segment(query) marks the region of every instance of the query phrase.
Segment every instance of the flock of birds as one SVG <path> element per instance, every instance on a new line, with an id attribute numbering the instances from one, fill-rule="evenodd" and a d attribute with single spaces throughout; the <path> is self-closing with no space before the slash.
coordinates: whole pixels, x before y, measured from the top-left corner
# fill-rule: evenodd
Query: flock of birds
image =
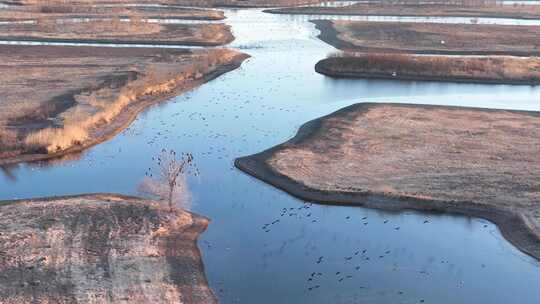
<path id="1" fill-rule="evenodd" d="M 330 254 L 314 256 L 314 252 L 306 252 L 306 256 L 310 257 L 312 269 L 305 277 L 305 289 L 308 294 L 320 290 L 324 289 L 324 292 L 340 290 L 339 285 L 350 281 L 355 288 L 361 290 L 370 290 L 378 286 L 370 286 L 368 277 L 362 271 L 371 264 L 381 265 L 384 269 L 384 265 L 391 265 L 391 271 L 396 272 L 401 268 L 398 264 L 400 252 L 396 252 L 389 248 L 383 249 L 367 245 L 359 248 L 354 249 L 347 254 L 339 256 L 339 252 L 330 252 Z M 314 204 L 310 202 L 304 202 L 300 207 L 282 207 L 279 211 L 279 215 L 263 224 L 260 228 L 264 233 L 269 233 L 275 230 L 279 233 L 289 228 L 280 229 L 279 225 L 291 226 L 285 223 L 291 220 L 303 220 L 305 225 L 319 223 L 320 212 L 314 211 Z M 372 222 L 376 226 L 375 230 L 369 233 L 383 237 L 387 233 L 400 232 L 402 227 L 397 219 L 392 221 L 392 217 L 387 218 L 383 215 L 372 216 L 353 213 L 354 215 L 346 215 L 340 218 L 332 216 L 329 222 L 325 221 L 324 226 L 333 222 L 340 221 L 353 224 L 350 229 L 357 231 L 359 227 L 368 227 Z M 394 291 L 395 296 L 404 297 L 406 303 L 425 303 L 427 299 L 411 299 L 403 288 Z M 431 275 L 429 271 L 421 267 L 413 271 L 420 276 L 427 278 Z M 438 263 L 452 268 L 457 265 L 445 259 L 439 259 Z M 421 223 L 426 226 L 431 223 L 431 217 L 426 217 Z M 465 282 L 459 281 L 457 285 L 461 288 Z M 315 205 L 316 209 L 325 208 L 324 206 Z M 485 229 L 490 227 L 486 224 L 481 224 Z M 485 269 L 486 265 L 482 263 L 480 267 Z M 343 289 L 350 290 L 350 284 Z M 385 263 L 384 259 L 391 259 Z M 408 265 L 404 268 L 408 268 L 412 265 Z M 363 234 L 358 230 L 359 235 Z M 333 272 L 331 268 L 336 268 Z M 360 285 L 355 283 L 360 281 Z M 389 228 L 380 228 L 385 226 Z"/>

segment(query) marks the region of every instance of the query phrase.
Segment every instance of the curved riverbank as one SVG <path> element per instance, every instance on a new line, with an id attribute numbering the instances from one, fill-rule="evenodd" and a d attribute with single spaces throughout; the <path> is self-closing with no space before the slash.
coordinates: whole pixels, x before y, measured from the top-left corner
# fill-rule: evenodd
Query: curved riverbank
<path id="1" fill-rule="evenodd" d="M 213 42 L 201 41 L 179 41 L 157 40 L 150 41 L 146 40 L 133 40 L 111 39 L 71 39 L 49 38 L 34 38 L 13 36 L 0 38 L 1 41 L 17 43 L 18 42 L 54 43 L 77 44 L 84 44 L 107 45 L 113 44 L 120 45 L 118 44 L 127 45 L 146 45 L 151 46 L 155 45 L 170 46 L 197 47 L 218 47 L 233 41 L 234 37 L 227 34 L 223 40 Z"/>
<path id="2" fill-rule="evenodd" d="M 20 21 L 29 20 L 60 19 L 99 18 L 131 18 L 158 19 L 195 20 L 217 21 L 225 19 L 224 12 L 217 10 L 191 8 L 186 8 L 171 6 L 115 6 L 111 7 L 104 5 L 99 6 L 79 4 L 62 4 L 61 3 L 48 5 L 25 5 L 14 7 L 7 9 L 0 9 L 0 20 L 5 21 Z"/>
<path id="3" fill-rule="evenodd" d="M 514 59 L 500 58 L 496 59 L 480 58 L 460 58 L 428 56 L 415 57 L 403 55 L 381 55 L 371 56 L 367 54 L 327 58 L 318 62 L 315 66 L 315 72 L 334 78 L 352 78 L 375 79 L 446 82 L 465 83 L 488 84 L 533 85 L 540 85 L 540 75 L 534 75 L 535 71 L 526 59 Z M 505 75 L 506 71 L 510 72 L 515 70 L 505 68 L 511 64 L 520 69 L 517 75 Z M 443 69 L 440 65 L 437 69 L 437 60 L 442 61 Z M 466 68 L 461 71 L 457 66 Z M 431 64 L 430 60 L 435 60 L 435 64 Z M 409 69 L 403 66 L 409 64 Z M 495 70 L 503 73 L 493 72 Z M 472 66 L 476 66 L 473 70 Z"/>
<path id="4" fill-rule="evenodd" d="M 359 52 L 396 53 L 405 53 L 443 55 L 503 55 L 521 57 L 539 56 L 540 52 L 534 45 L 536 40 L 531 39 L 535 35 L 527 35 L 526 30 L 538 30 L 540 27 L 530 26 L 484 25 L 469 25 L 427 23 L 423 24 L 399 22 L 336 21 L 326 20 L 311 20 L 320 32 L 318 38 L 340 50 Z M 524 35 L 523 39 L 528 41 L 532 44 L 526 49 L 526 45 L 516 44 L 498 44 L 505 39 L 499 40 L 494 35 L 504 30 L 514 33 L 513 39 L 520 40 L 517 35 Z M 473 26 L 476 29 L 469 32 L 479 35 L 481 28 L 486 35 L 485 39 L 468 40 L 466 36 L 460 37 L 456 33 L 464 34 L 463 29 L 469 26 Z M 387 37 L 402 37 L 401 40 L 391 39 Z M 365 32 L 355 26 L 368 29 Z M 338 22 L 341 29 L 335 28 Z M 470 47 L 464 47 L 467 43 Z"/>
<path id="5" fill-rule="evenodd" d="M 87 22 L 70 22 L 59 25 L 52 19 L 53 24 L 11 23 L 0 25 L 0 40 L 9 41 L 43 42 L 56 43 L 74 43 L 148 45 L 209 46 L 220 46 L 232 42 L 234 38 L 229 26 L 221 23 L 174 24 L 138 22 L 131 24 L 126 22 L 106 20 L 95 20 Z"/>
<path id="6" fill-rule="evenodd" d="M 433 193 L 404 189 L 405 192 L 393 190 L 392 185 L 383 190 L 372 190 L 369 185 L 346 189 L 332 181 L 331 172 L 324 187 L 310 186 L 305 181 L 296 179 L 287 174 L 291 171 L 279 172 L 270 162 L 286 167 L 293 162 L 298 166 L 302 167 L 301 171 L 307 174 L 313 170 L 303 163 L 302 157 L 317 157 L 322 154 L 330 157 L 339 151 L 339 146 L 344 144 L 340 139 L 348 135 L 337 135 L 334 142 L 322 143 L 318 138 L 331 131 L 326 123 L 332 119 L 334 124 L 347 131 L 347 120 L 353 112 L 364 113 L 370 109 L 382 106 L 394 106 L 390 104 L 372 104 L 366 103 L 353 105 L 305 124 L 301 127 L 295 137 L 284 143 L 260 153 L 236 159 L 235 166 L 245 172 L 282 190 L 298 198 L 323 204 L 357 206 L 393 211 L 406 210 L 454 214 L 483 218 L 495 223 L 500 229 L 504 237 L 522 251 L 537 259 L 540 259 L 540 226 L 537 218 L 532 219 L 538 208 L 533 212 L 524 212 L 523 206 L 528 206 L 526 202 L 517 206 L 507 206 L 506 201 L 502 204 L 489 203 L 489 197 L 484 197 L 482 202 L 472 199 L 462 199 L 452 196 L 452 192 L 439 195 Z M 407 109 L 421 108 L 453 111 L 461 109 L 453 107 L 414 105 L 398 105 Z M 298 159 L 294 156 L 281 159 L 276 155 L 304 147 Z M 502 111 L 518 115 L 523 115 L 538 118 L 540 114 L 536 112 L 514 111 Z M 462 108 L 476 113 L 485 113 L 489 114 L 501 112 L 500 110 Z M 326 172 L 321 164 L 318 172 Z M 321 159 L 314 162 L 320 164 L 325 162 Z M 516 196 L 520 190 L 514 189 Z M 312 147 L 317 150 L 310 150 L 306 147 Z M 369 161 L 364 164 L 369 167 Z M 381 184 L 387 184 L 382 179 Z M 339 167 L 332 169 L 339 171 Z"/>
<path id="7" fill-rule="evenodd" d="M 93 146 L 112 138 L 130 125 L 136 118 L 138 114 L 153 105 L 165 101 L 218 77 L 241 66 L 242 62 L 250 56 L 234 51 L 228 51 L 229 55 L 225 58 L 221 58 L 223 61 L 215 66 L 210 67 L 202 75 L 192 75 L 186 78 L 180 78 L 176 80 L 168 80 L 168 82 L 173 81 L 173 83 L 167 83 L 167 86 L 172 88 L 160 93 L 146 94 L 129 103 L 123 108 L 119 114 L 114 117 L 106 124 L 101 124 L 89 132 L 89 135 L 87 139 L 79 141 L 77 145 L 72 145 L 68 148 L 55 152 L 27 154 L 22 154 L 10 157 L 0 159 L 0 165 L 5 165 L 23 162 L 29 162 L 40 161 L 62 157 L 68 154 L 81 152 Z"/>
<path id="8" fill-rule="evenodd" d="M 2 228 L 0 235 L 0 268 L 2 272 L 0 279 L 0 299 L 2 303 L 55 302 L 85 303 L 94 301 L 116 303 L 135 302 L 170 303 L 217 303 L 216 297 L 208 286 L 197 242 L 198 236 L 206 230 L 209 220 L 195 214 L 183 211 L 172 211 L 155 201 L 115 194 L 87 194 L 73 196 L 53 197 L 11 201 L 0 201 L 0 224 Z"/>

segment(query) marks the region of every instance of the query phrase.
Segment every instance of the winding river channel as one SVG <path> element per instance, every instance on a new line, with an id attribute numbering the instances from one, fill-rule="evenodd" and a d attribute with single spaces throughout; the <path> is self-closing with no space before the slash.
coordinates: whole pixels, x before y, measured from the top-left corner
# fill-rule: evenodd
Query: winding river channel
<path id="1" fill-rule="evenodd" d="M 71 159 L 47 164 L 22 165 L 4 170 L 0 178 L 0 199 L 8 199 L 96 192 L 112 192 L 136 194 L 136 186 L 154 164 L 153 159 L 163 148 L 192 153 L 202 176 L 190 181 L 193 210 L 212 219 L 208 231 L 199 239 L 209 283 L 222 303 L 538 303 L 540 296 L 540 263 L 516 249 L 503 238 L 496 226 L 486 221 L 474 218 L 406 212 L 392 213 L 355 207 L 321 206 L 298 200 L 233 168 L 234 158 L 261 151 L 291 138 L 301 124 L 356 102 L 399 102 L 530 110 L 540 110 L 540 87 L 370 80 L 334 80 L 315 73 L 314 64 L 335 50 L 316 38 L 318 31 L 303 17 L 264 14 L 260 9 L 227 10 L 228 21 L 237 39 L 230 46 L 252 55 L 242 67 L 173 100 L 156 106 L 141 114 L 131 126 L 115 138 Z"/>

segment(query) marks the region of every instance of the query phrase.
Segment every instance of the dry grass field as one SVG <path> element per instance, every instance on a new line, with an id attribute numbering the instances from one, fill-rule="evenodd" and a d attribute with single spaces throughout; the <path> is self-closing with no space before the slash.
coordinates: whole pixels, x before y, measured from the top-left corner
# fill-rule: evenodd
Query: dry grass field
<path id="1" fill-rule="evenodd" d="M 197 7 L 279 7 L 305 5 L 323 2 L 320 0 L 162 0 L 158 3 L 174 5 Z M 107 4 L 111 4 L 122 5 L 134 3 L 141 4 L 155 4 L 156 0 L 140 0 L 136 1 L 130 0 L 4 0 L 4 2 L 8 4 L 25 5 L 42 5 L 45 3 L 48 5 L 86 5 L 90 4 L 94 5 Z"/>
<path id="2" fill-rule="evenodd" d="M 0 24 L 0 39 L 9 40 L 43 41 L 117 43 L 158 44 L 168 44 L 210 46 L 222 45 L 230 42 L 234 39 L 228 25 L 222 24 L 161 24 L 145 22 L 138 18 L 134 18 L 126 21 L 117 18 L 107 20 L 93 19 L 82 22 L 67 21 L 63 22 L 53 19 L 40 19 L 35 23 Z"/>
<path id="3" fill-rule="evenodd" d="M 396 79 L 439 80 L 471 82 L 531 84 L 540 83 L 540 58 L 536 57 L 523 58 L 509 57 L 470 57 L 448 56 L 419 56 L 407 54 L 384 54 L 362 53 L 338 53 L 319 62 L 316 66 L 317 71 L 328 76 L 339 77 L 358 77 Z"/>
<path id="4" fill-rule="evenodd" d="M 149 18 L 175 19 L 204 20 L 220 20 L 224 19 L 223 11 L 188 8 L 184 8 L 171 6 L 106 6 L 80 5 L 61 5 L 57 4 L 45 5 L 40 5 L 16 6 L 9 9 L 0 10 L 0 20 L 6 21 L 13 20 L 55 19 L 64 18 Z"/>
<path id="5" fill-rule="evenodd" d="M 268 10 L 265 12 L 280 14 L 324 15 L 351 15 L 374 16 L 413 16 L 424 17 L 428 16 L 455 17 L 478 17 L 501 18 L 534 19 L 540 19 L 540 6 L 536 5 L 496 5 L 493 3 L 490 5 L 470 5 L 438 4 L 423 3 L 419 4 L 409 3 L 404 3 L 401 1 L 398 3 L 371 3 L 369 4 L 361 3 L 340 7 L 296 7 L 273 9 Z"/>
<path id="6" fill-rule="evenodd" d="M 196 85 L 238 66 L 247 57 L 237 52 L 221 49 L 195 51 L 174 49 L 109 48 L 46 46 L 25 47 L 4 45 L 0 47 L 0 87 L 2 91 L 0 98 L 0 164 L 41 159 L 62 155 L 70 150 L 78 150 L 109 138 L 132 121 L 139 111 L 171 94 Z M 112 7 L 98 6 L 106 2 L 92 1 L 82 1 L 80 5 L 75 1 L 28 1 L 22 5 L 0 10 L 0 19 L 18 20 L 35 19 L 31 22 L 12 22 L 0 23 L 0 40 L 17 41 L 36 41 L 82 43 L 157 44 L 199 46 L 219 46 L 230 42 L 234 39 L 229 26 L 222 23 L 151 23 L 146 20 L 155 14 L 163 18 L 220 19 L 224 18 L 223 11 L 161 6 L 132 6 L 130 1 L 107 1 Z M 81 20 L 71 18 L 85 17 Z"/>
<path id="7" fill-rule="evenodd" d="M 238 159 L 235 164 L 243 170 L 303 199 L 335 204 L 360 205 L 386 209 L 409 209 L 456 213 L 487 218 L 499 225 L 506 237 L 520 248 L 534 256 L 540 257 L 540 179 L 537 173 L 540 169 L 540 162 L 537 157 L 540 150 L 540 113 L 453 107 L 366 103 L 351 106 L 302 126 L 296 137 L 285 143 L 258 154 Z"/>
<path id="8" fill-rule="evenodd" d="M 443 54 L 500 54 L 524 56 L 536 55 L 540 54 L 540 26 L 485 25 L 461 24 L 415 23 L 393 22 L 336 21 L 335 21 L 318 20 L 314 22 L 321 31 L 320 39 L 340 49 L 352 51 L 397 52 Z"/>
<path id="9" fill-rule="evenodd" d="M 189 304 L 216 303 L 216 298 L 208 286 L 196 241 L 199 235 L 207 228 L 208 220 L 197 215 L 178 210 L 172 212 L 153 201 L 110 194 L 92 195 L 0 202 L 0 302 L 6 304 L 33 303 L 185 303 Z"/>
<path id="10" fill-rule="evenodd" d="M 206 75 L 225 72 L 237 66 L 246 56 L 237 52 L 223 49 L 193 51 L 177 49 L 125 48 L 90 48 L 43 46 L 27 47 L 0 45 L 0 57 L 4 59 L 0 67 L 0 148 L 0 157 L 3 161 L 16 160 L 19 155 L 39 153 L 45 156 L 77 146 L 84 146 L 86 142 L 93 142 L 122 128 L 141 110 L 171 93 L 204 82 Z"/>

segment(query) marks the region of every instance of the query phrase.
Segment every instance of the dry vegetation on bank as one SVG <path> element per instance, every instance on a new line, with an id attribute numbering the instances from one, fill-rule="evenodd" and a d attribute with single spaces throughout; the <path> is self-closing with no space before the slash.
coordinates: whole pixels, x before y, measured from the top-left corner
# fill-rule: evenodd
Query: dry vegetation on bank
<path id="1" fill-rule="evenodd" d="M 0 57 L 4 60 L 0 67 L 0 164 L 40 159 L 61 155 L 68 150 L 74 152 L 108 138 L 132 120 L 138 111 L 169 94 L 199 84 L 212 75 L 218 75 L 238 66 L 245 56 L 233 51 L 223 50 L 194 51 L 180 50 L 57 47 L 32 47 L 0 46 Z M 149 23 L 145 18 L 157 13 L 165 17 L 182 14 L 186 17 L 210 18 L 223 17 L 223 12 L 217 11 L 163 7 L 120 7 L 116 8 L 95 7 L 96 1 L 86 1 L 84 5 L 75 5 L 75 1 L 40 1 L 32 4 L 0 11 L 8 15 L 14 12 L 25 12 L 19 17 L 40 16 L 35 23 L 0 23 L 0 40 L 67 42 L 188 45 L 207 46 L 223 45 L 234 40 L 228 24 L 171 24 Z M 75 14 L 91 14 L 91 19 L 78 21 L 68 20 Z M 107 4 L 127 4 L 132 2 L 108 0 Z M 128 20 L 121 19 L 121 14 L 129 14 Z M 103 14 L 115 15 L 112 19 Z"/>
<path id="2" fill-rule="evenodd" d="M 190 304 L 217 303 L 216 299 L 209 287 L 204 272 L 201 257 L 196 243 L 198 236 L 207 228 L 208 220 L 197 215 L 179 210 L 171 211 L 154 201 L 108 194 L 0 202 L 0 302 L 6 304 L 33 303 L 183 303 Z"/>
<path id="3" fill-rule="evenodd" d="M 535 57 L 527 58 L 505 57 L 457 57 L 435 56 L 419 56 L 404 54 L 379 54 L 347 53 L 338 53 L 317 63 L 316 70 L 325 75 L 336 77 L 348 77 L 371 78 L 426 80 L 437 80 L 470 82 L 540 84 L 540 58 Z"/>
<path id="4" fill-rule="evenodd" d="M 13 24 L 0 24 L 0 39 L 5 40 L 48 41 L 77 42 L 95 42 L 153 44 L 167 44 L 209 46 L 222 45 L 231 42 L 234 38 L 228 25 L 222 24 L 165 24 L 149 23 L 139 18 L 134 17 L 127 21 L 116 18 L 105 20 L 97 19 L 81 22 L 74 22 L 70 21 L 62 22 L 49 18 L 40 19 L 34 24 L 21 23 Z"/>
<path id="5" fill-rule="evenodd" d="M 365 4 L 361 3 L 339 7 L 299 7 L 283 8 L 266 10 L 266 12 L 278 14 L 326 15 L 350 15 L 373 16 L 413 16 L 422 17 L 426 16 L 457 17 L 478 17 L 501 18 L 532 19 L 540 19 L 540 6 L 523 4 L 517 5 L 504 5 L 494 2 L 465 4 L 467 3 L 416 3 L 412 1 L 386 2 L 382 2 Z"/>
<path id="6" fill-rule="evenodd" d="M 314 4 L 324 2 L 320 0 L 160 0 L 159 3 L 163 4 L 187 6 L 198 7 L 278 7 Z M 96 5 L 103 4 L 121 4 L 138 3 L 155 4 L 156 0 L 140 0 L 136 1 L 128 0 L 45 0 L 50 5 L 85 5 L 92 4 Z M 4 0 L 4 3 L 20 5 L 42 5 L 44 1 L 42 0 Z"/>
<path id="7" fill-rule="evenodd" d="M 24 20 L 70 18 L 151 18 L 174 19 L 205 20 L 220 20 L 224 19 L 224 12 L 217 10 L 209 10 L 188 8 L 170 7 L 165 6 L 159 7 L 148 6 L 124 7 L 115 7 L 84 5 L 66 5 L 52 4 L 50 5 L 43 4 L 39 5 L 18 6 L 8 9 L 0 10 L 0 20 Z"/>
<path id="8" fill-rule="evenodd" d="M 504 235 L 519 248 L 540 259 L 540 177 L 537 173 L 540 169 L 540 113 L 453 107 L 366 103 L 353 105 L 304 125 L 290 141 L 258 154 L 235 160 L 237 167 L 304 200 L 347 205 L 359 205 L 392 210 L 412 209 L 428 211 L 456 213 L 489 219 L 499 225 Z"/>
<path id="9" fill-rule="evenodd" d="M 347 21 L 335 21 L 318 20 L 313 21 L 321 32 L 320 39 L 340 49 L 348 51 L 375 52 L 398 52 L 436 54 L 491 54 L 525 56 L 540 55 L 540 26 L 488 25 L 423 23 Z"/>
<path id="10" fill-rule="evenodd" d="M 206 80 L 237 67 L 246 56 L 231 50 L 219 49 L 195 51 L 176 49 L 112 48 L 88 48 L 45 46 L 26 47 L 22 46 L 0 46 L 0 57 L 4 59 L 0 69 L 0 154 L 0 164 L 19 161 L 46 158 L 67 150 L 72 147 L 81 149 L 113 135 L 132 121 L 137 113 L 146 107 L 168 96 L 202 83 Z"/>

